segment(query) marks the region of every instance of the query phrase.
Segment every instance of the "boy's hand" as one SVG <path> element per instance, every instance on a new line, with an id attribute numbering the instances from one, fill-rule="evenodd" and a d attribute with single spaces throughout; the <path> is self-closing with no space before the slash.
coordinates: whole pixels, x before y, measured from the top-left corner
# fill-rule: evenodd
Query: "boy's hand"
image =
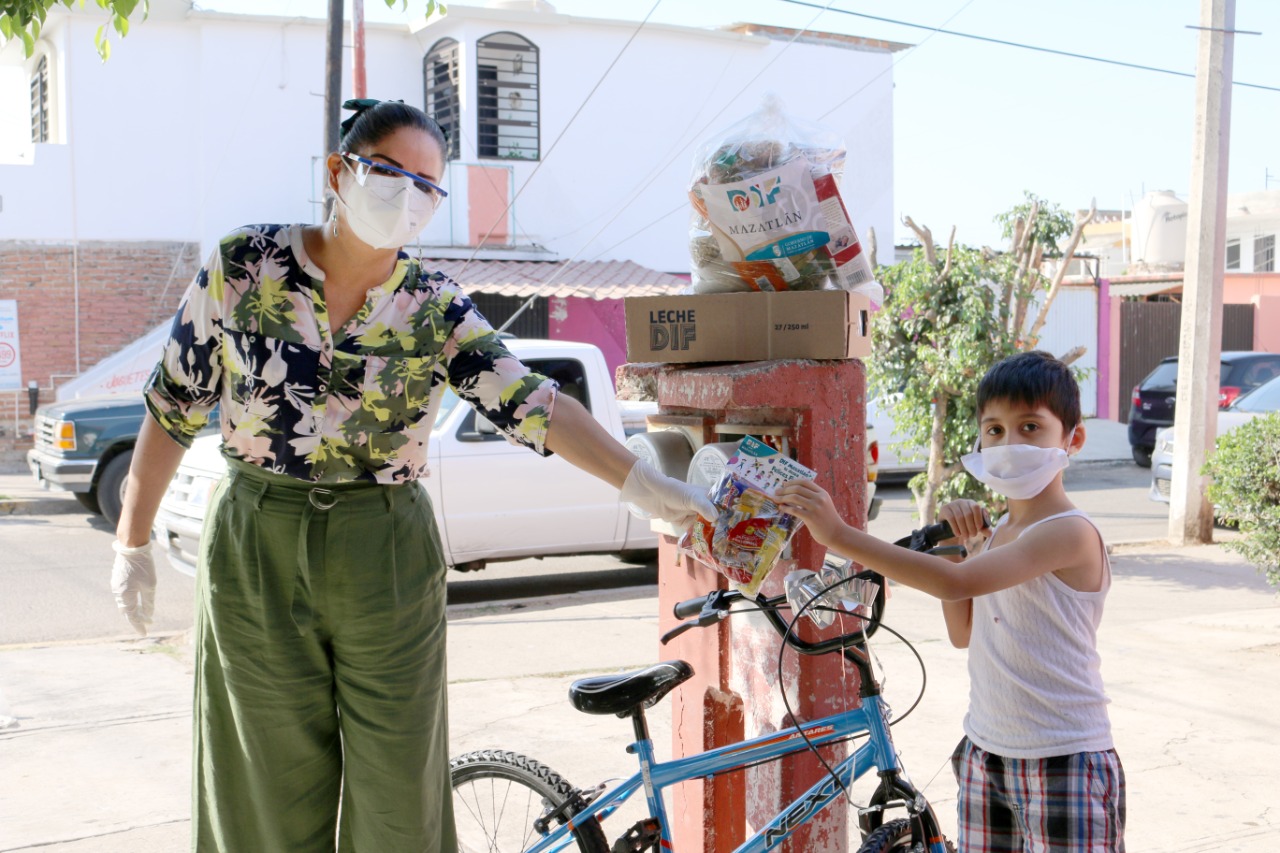
<path id="1" fill-rule="evenodd" d="M 810 480 L 796 479 L 783 484 L 776 492 L 776 497 L 781 508 L 800 519 L 806 524 L 815 540 L 824 545 L 830 545 L 837 537 L 840 530 L 846 526 L 840 517 L 829 494 L 819 486 Z"/>
<path id="2" fill-rule="evenodd" d="M 989 522 L 981 505 L 973 501 L 965 499 L 958 499 L 943 506 L 938 512 L 938 518 L 948 522 L 957 540 L 962 543 L 979 536 L 984 536 L 989 527 Z"/>

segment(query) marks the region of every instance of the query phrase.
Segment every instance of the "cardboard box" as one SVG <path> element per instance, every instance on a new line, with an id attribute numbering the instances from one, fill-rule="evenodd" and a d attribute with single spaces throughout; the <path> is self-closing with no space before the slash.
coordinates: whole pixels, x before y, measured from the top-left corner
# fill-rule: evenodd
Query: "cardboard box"
<path id="1" fill-rule="evenodd" d="M 869 357 L 869 301 L 865 295 L 840 290 L 678 295 L 626 298 L 625 307 L 628 361 L 635 362 L 739 362 L 782 359 L 840 359 Z"/>

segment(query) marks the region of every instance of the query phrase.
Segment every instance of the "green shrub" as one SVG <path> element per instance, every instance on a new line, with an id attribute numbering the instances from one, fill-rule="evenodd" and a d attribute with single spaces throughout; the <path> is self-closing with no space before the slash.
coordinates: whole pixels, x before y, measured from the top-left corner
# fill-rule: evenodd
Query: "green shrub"
<path id="1" fill-rule="evenodd" d="M 1216 450 L 1207 461 L 1204 471 L 1213 479 L 1207 494 L 1218 517 L 1225 522 L 1237 525 L 1243 536 L 1224 544 L 1242 555 L 1266 574 L 1269 583 L 1280 587 L 1280 413 L 1273 413 L 1249 421 L 1218 439 Z"/>

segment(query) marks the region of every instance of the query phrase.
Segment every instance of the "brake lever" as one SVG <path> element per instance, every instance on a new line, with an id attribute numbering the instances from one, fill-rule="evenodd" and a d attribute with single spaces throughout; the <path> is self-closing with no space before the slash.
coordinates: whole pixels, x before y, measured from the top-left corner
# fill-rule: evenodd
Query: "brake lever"
<path id="1" fill-rule="evenodd" d="M 696 617 L 683 622 L 667 632 L 660 638 L 660 644 L 665 645 L 670 640 L 693 628 L 710 626 L 728 617 L 731 612 L 727 609 L 713 609 L 705 605 L 703 611 Z"/>

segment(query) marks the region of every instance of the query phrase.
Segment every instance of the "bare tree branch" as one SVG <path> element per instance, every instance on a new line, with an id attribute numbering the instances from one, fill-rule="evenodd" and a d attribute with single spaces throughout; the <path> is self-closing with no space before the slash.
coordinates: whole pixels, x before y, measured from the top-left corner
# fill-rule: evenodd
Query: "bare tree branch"
<path id="1" fill-rule="evenodd" d="M 937 504 L 937 494 L 945 480 L 945 467 L 943 457 L 945 442 L 946 417 L 949 406 L 950 395 L 943 394 L 935 401 L 933 409 L 926 482 L 922 493 L 917 496 L 917 507 L 923 524 L 932 524 L 935 519 Z"/>
<path id="2" fill-rule="evenodd" d="M 931 231 L 926 227 L 917 225 L 910 216 L 904 216 L 902 222 L 914 231 L 924 248 L 927 261 L 932 265 L 936 266 L 937 261 L 936 252 Z"/>
<path id="3" fill-rule="evenodd" d="M 1082 345 L 1073 348 L 1058 358 L 1059 360 L 1068 365 L 1074 362 L 1088 352 L 1088 348 Z"/>
<path id="4" fill-rule="evenodd" d="M 876 233 L 874 227 L 868 227 L 868 236 L 864 243 L 864 249 L 872 270 L 876 269 L 878 265 L 877 260 L 877 244 Z"/>
<path id="5" fill-rule="evenodd" d="M 945 279 L 949 275 L 952 265 L 952 259 L 957 227 L 953 225 L 949 237 L 944 268 L 940 277 L 941 279 Z"/>
<path id="6" fill-rule="evenodd" d="M 1033 341 L 1037 339 L 1040 331 L 1046 321 L 1048 312 L 1057 294 L 1083 233 L 1083 229 L 1093 220 L 1096 214 L 1096 199 L 1092 199 L 1090 210 L 1082 215 L 1078 215 L 1071 235 L 1069 239 L 1060 264 L 1054 276 L 1045 299 L 1029 333 L 1028 339 Z"/>

